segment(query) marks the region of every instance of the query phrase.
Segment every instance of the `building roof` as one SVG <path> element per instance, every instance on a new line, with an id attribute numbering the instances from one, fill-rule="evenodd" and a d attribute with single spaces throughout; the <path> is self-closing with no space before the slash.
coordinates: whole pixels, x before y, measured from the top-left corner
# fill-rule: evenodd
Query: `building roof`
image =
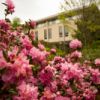
<path id="1" fill-rule="evenodd" d="M 52 21 L 59 18 L 59 16 L 63 14 L 68 17 L 71 17 L 77 15 L 75 12 L 81 9 L 73 9 L 75 10 L 71 10 L 67 12 L 63 12 L 56 14 L 43 18 L 39 20 L 36 20 L 37 25 L 38 24 L 43 23 L 48 21 Z M 73 14 L 71 14 L 72 12 Z M 75 13 L 73 13 L 73 12 L 74 12 Z"/>
<path id="2" fill-rule="evenodd" d="M 36 20 L 37 25 L 38 24 L 43 23 L 45 22 L 54 20 L 58 18 L 59 14 L 54 14 L 56 15 L 53 15 L 43 18 L 39 20 Z"/>

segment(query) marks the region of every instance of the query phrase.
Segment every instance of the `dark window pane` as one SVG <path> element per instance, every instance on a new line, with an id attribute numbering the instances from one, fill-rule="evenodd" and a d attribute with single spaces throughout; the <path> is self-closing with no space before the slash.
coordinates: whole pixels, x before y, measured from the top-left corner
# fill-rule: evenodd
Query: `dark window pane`
<path id="1" fill-rule="evenodd" d="M 67 36 L 68 36 L 68 31 L 66 25 L 64 28 L 64 35 Z"/>
<path id="2" fill-rule="evenodd" d="M 44 39 L 47 39 L 47 30 L 45 28 L 44 33 Z"/>
<path id="3" fill-rule="evenodd" d="M 59 26 L 59 37 L 62 37 L 63 35 L 63 31 L 62 26 Z"/>
<path id="4" fill-rule="evenodd" d="M 50 27 L 48 30 L 48 39 L 51 39 L 52 37 L 52 29 Z"/>

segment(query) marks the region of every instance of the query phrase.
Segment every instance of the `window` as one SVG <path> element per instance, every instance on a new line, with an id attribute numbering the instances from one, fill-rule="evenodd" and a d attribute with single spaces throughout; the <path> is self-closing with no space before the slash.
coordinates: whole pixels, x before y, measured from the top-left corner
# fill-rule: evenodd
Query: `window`
<path id="1" fill-rule="evenodd" d="M 52 37 L 52 29 L 50 27 L 48 30 L 48 39 L 51 39 Z"/>
<path id="2" fill-rule="evenodd" d="M 63 35 L 62 26 L 59 26 L 59 37 L 62 37 Z"/>
<path id="3" fill-rule="evenodd" d="M 47 30 L 45 28 L 44 33 L 44 39 L 47 39 Z"/>
<path id="4" fill-rule="evenodd" d="M 64 26 L 64 36 L 68 36 L 68 33 L 67 28 L 68 27 Z"/>
<path id="5" fill-rule="evenodd" d="M 38 31 L 36 31 L 35 34 L 35 40 L 39 41 L 38 40 Z"/>

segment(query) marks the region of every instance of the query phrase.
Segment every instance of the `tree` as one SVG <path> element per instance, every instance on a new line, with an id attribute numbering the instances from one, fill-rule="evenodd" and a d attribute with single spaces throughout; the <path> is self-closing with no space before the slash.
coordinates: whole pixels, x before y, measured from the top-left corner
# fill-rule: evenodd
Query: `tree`
<path id="1" fill-rule="evenodd" d="M 88 44 L 89 44 L 95 40 L 98 39 L 100 39 L 100 9 L 99 11 L 98 7 L 100 0 L 72 0 L 68 1 L 70 0 L 65 0 L 65 5 L 67 6 L 64 6 L 64 9 L 66 13 L 67 11 L 67 16 L 71 16 L 80 15 L 78 18 L 78 20 L 76 20 L 76 24 L 78 29 L 76 32 L 77 33 L 75 37 L 80 38 L 78 39 L 82 40 L 85 45 Z M 71 11 L 67 10 L 68 9 L 69 9 L 70 7 Z"/>
<path id="2" fill-rule="evenodd" d="M 80 19 L 80 21 L 79 19 L 76 23 L 78 28 L 77 32 L 76 37 L 82 40 L 84 44 L 86 42 L 88 44 L 92 43 L 96 40 L 100 39 L 100 12 L 97 6 L 98 5 L 93 4 L 87 8 L 84 8 L 83 10 L 83 14 Z"/>

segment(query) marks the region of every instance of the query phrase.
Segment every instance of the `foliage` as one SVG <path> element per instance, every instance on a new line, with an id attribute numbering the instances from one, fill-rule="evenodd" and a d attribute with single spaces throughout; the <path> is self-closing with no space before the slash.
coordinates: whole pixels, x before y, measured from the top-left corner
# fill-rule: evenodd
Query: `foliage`
<path id="1" fill-rule="evenodd" d="M 96 5 L 92 4 L 94 5 L 91 5 L 88 9 L 84 9 L 83 11 L 84 15 L 81 16 L 83 17 L 79 18 L 81 19 L 76 22 L 78 29 L 76 36 L 78 38 L 81 40 L 82 40 L 83 44 L 85 42 L 88 44 L 93 43 L 93 41 L 100 39 L 100 12 Z"/>
<path id="2" fill-rule="evenodd" d="M 15 29 L 21 25 L 21 21 L 20 18 L 15 17 L 12 22 L 12 25 L 14 29 Z"/>
<path id="3" fill-rule="evenodd" d="M 75 37 L 81 40 L 85 45 L 88 44 L 92 44 L 95 40 L 99 40 L 100 38 L 100 11 L 98 7 L 99 7 L 100 1 L 100 0 L 76 0 L 78 1 L 72 0 L 65 0 L 65 4 L 63 8 L 65 9 L 65 14 L 62 15 L 64 16 L 66 15 L 68 17 L 78 16 L 78 19 L 75 20 L 75 22 L 77 26 L 77 30 L 75 30 L 77 34 L 73 37 Z M 69 9 L 70 7 L 71 11 L 67 10 L 68 7 Z"/>
<path id="4" fill-rule="evenodd" d="M 96 41 L 94 41 L 92 45 L 90 45 L 84 46 L 82 50 L 83 56 L 84 59 L 88 59 L 93 61 L 95 59 L 99 57 L 100 57 L 100 52 L 99 54 L 100 50 L 100 40 Z"/>

